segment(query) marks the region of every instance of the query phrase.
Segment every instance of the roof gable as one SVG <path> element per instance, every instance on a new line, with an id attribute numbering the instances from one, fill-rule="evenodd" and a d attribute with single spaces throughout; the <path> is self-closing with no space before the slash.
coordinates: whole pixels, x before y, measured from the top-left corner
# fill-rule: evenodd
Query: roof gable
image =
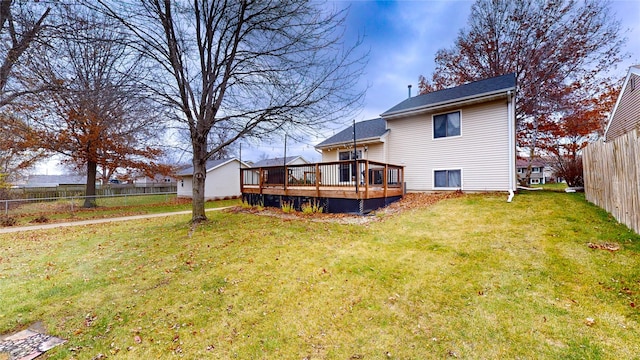
<path id="1" fill-rule="evenodd" d="M 516 82 L 516 77 L 514 73 L 504 75 L 473 82 L 462 85 L 408 98 L 380 115 L 384 118 L 402 115 L 412 112 L 428 109 L 434 107 L 483 97 L 497 94 L 511 90 L 515 90 Z"/>
<path id="2" fill-rule="evenodd" d="M 640 65 L 635 65 L 630 67 L 622 87 L 612 111 L 611 111 L 607 125 L 604 134 L 605 141 L 607 141 L 618 136 L 622 135 L 623 128 L 626 126 L 620 122 L 631 122 L 628 125 L 632 126 L 634 121 L 639 121 L 636 119 L 629 119 L 623 114 L 625 106 L 630 107 L 636 106 L 636 109 L 628 108 L 625 111 L 637 114 L 637 108 L 640 108 L 640 103 L 633 103 L 636 98 L 637 100 L 639 95 L 633 95 L 629 93 L 640 87 Z"/>
<path id="3" fill-rule="evenodd" d="M 367 139 L 373 139 L 380 138 L 387 132 L 385 119 L 380 118 L 368 120 L 355 123 L 356 137 L 356 141 L 361 141 Z M 353 124 L 334 135 L 316 145 L 316 148 L 326 147 L 332 145 L 351 143 L 353 142 Z"/>

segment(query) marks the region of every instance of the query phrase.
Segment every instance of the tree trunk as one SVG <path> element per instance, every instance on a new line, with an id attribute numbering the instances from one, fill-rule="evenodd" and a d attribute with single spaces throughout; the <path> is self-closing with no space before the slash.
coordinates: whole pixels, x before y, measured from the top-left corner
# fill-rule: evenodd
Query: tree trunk
<path id="1" fill-rule="evenodd" d="M 205 190 L 206 168 L 206 143 L 203 148 L 202 144 L 196 144 L 194 141 L 193 146 L 194 153 L 193 160 L 193 169 L 194 167 L 192 186 L 192 223 L 199 223 L 207 220 L 205 212 Z"/>
<path id="2" fill-rule="evenodd" d="M 96 186 L 97 164 L 95 161 L 88 161 L 87 166 L 87 170 L 86 195 L 83 207 L 86 208 L 93 208 L 97 206 L 95 197 L 96 193 Z"/>

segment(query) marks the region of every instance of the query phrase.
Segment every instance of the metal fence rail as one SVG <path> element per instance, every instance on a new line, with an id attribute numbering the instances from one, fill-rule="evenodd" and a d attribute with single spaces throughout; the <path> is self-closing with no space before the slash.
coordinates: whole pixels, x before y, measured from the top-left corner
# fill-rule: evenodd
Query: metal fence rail
<path id="1" fill-rule="evenodd" d="M 82 196 L 86 195 L 85 191 L 86 185 L 58 185 L 60 186 L 42 187 L 20 187 L 9 189 L 10 198 L 54 198 L 78 196 Z M 96 185 L 96 195 L 116 195 L 129 194 L 127 195 L 154 193 L 177 192 L 177 184 L 173 183 L 151 183 L 142 185 L 134 184 L 118 184 Z"/>
<path id="2" fill-rule="evenodd" d="M 39 212 L 41 213 L 67 211 L 74 212 L 81 208 L 84 200 L 88 198 L 95 199 L 99 206 L 101 202 L 111 201 L 110 206 L 127 206 L 134 202 L 135 198 L 151 196 L 165 196 L 164 202 L 168 202 L 169 198 L 176 196 L 176 191 L 171 192 L 136 193 L 130 194 L 126 193 L 111 195 L 102 195 L 88 196 L 80 195 L 53 197 L 23 198 L 19 199 L 6 199 L 0 200 L 0 205 L 5 216 L 9 216 L 10 212 L 13 214 Z M 49 208 L 43 207 L 32 209 L 28 207 L 40 203 L 55 204 Z"/>

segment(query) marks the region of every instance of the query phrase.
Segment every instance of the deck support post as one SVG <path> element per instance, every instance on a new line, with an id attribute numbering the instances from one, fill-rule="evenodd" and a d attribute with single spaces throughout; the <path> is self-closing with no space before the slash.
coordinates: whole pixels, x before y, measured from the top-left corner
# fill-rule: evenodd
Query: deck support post
<path id="1" fill-rule="evenodd" d="M 386 199 L 387 195 L 388 183 L 388 165 L 386 164 L 384 165 L 383 180 L 382 178 L 383 184 L 383 195 Z"/>
<path id="2" fill-rule="evenodd" d="M 315 165 L 315 176 L 316 194 L 316 198 L 320 197 L 320 178 L 321 178 L 319 170 L 319 165 L 317 162 Z"/>

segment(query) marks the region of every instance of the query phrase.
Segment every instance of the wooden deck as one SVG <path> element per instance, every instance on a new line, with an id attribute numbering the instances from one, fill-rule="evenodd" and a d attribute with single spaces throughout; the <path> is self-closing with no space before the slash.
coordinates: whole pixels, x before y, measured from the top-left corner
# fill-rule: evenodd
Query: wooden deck
<path id="1" fill-rule="evenodd" d="M 310 198 L 323 199 L 329 208 L 329 200 L 332 199 L 334 204 L 339 202 L 344 205 L 350 201 L 367 201 L 371 204 L 384 204 L 401 198 L 404 193 L 404 167 L 365 160 L 344 161 L 286 166 L 278 166 L 241 169 L 241 191 L 244 198 L 255 199 L 258 195 L 263 202 L 265 197 L 271 199 L 275 196 L 289 198 L 288 202 L 293 198 Z M 363 209 L 362 202 L 358 206 Z"/>

